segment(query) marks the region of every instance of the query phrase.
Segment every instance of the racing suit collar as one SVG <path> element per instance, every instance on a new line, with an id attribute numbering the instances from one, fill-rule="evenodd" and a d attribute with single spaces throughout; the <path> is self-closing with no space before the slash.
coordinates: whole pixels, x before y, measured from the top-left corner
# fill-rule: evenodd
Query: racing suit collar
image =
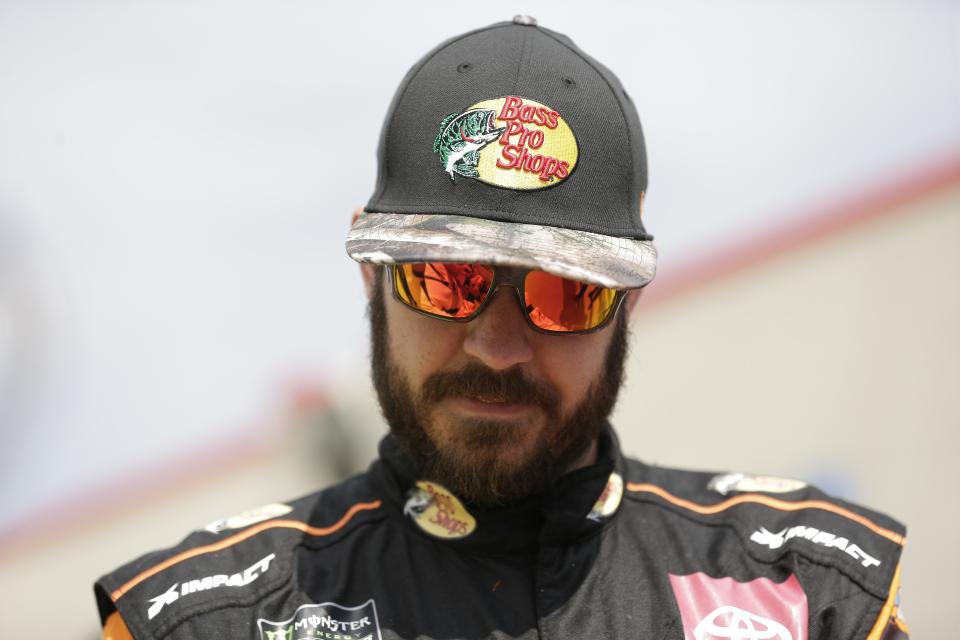
<path id="1" fill-rule="evenodd" d="M 417 533 L 458 548 L 495 555 L 534 548 L 539 545 L 559 545 L 597 532 L 616 517 L 619 510 L 620 493 L 610 491 L 611 485 L 619 480 L 622 493 L 622 457 L 616 435 L 607 424 L 598 439 L 598 457 L 595 463 L 564 475 L 543 494 L 529 497 L 508 506 L 489 508 L 463 501 L 455 500 L 467 513 L 461 519 L 468 523 L 452 535 L 423 526 L 423 521 L 418 522 L 418 516 L 434 521 L 445 514 L 418 512 L 410 506 L 415 503 L 424 479 L 418 476 L 417 467 L 392 435 L 385 436 L 379 446 L 380 459 L 370 469 L 388 498 L 387 503 Z M 425 500 L 429 503 L 431 498 L 424 493 Z"/>

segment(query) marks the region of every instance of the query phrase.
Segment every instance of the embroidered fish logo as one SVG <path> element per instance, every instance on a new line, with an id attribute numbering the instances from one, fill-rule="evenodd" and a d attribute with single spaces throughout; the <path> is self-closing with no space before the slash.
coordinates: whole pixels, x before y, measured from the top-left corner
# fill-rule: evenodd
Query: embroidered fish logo
<path id="1" fill-rule="evenodd" d="M 445 117 L 440 125 L 440 130 L 433 144 L 433 152 L 438 154 L 445 170 L 454 181 L 454 173 L 467 177 L 475 178 L 479 176 L 477 169 L 480 150 L 501 136 L 507 127 L 496 127 L 494 123 L 495 113 L 493 109 L 470 109 L 461 113 L 452 113 Z"/>
<path id="2" fill-rule="evenodd" d="M 415 519 L 424 513 L 428 507 L 432 504 L 433 500 L 432 496 L 426 491 L 415 486 L 408 494 L 408 498 L 404 506 L 404 515 Z"/>

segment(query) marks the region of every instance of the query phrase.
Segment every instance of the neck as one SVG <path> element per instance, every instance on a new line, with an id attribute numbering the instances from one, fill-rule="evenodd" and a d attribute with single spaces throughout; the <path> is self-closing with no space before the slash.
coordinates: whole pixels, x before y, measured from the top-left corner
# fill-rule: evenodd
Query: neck
<path id="1" fill-rule="evenodd" d="M 569 473 L 596 463 L 598 458 L 598 442 L 595 437 L 590 443 L 581 456 L 574 461 L 565 471 L 565 473 Z"/>

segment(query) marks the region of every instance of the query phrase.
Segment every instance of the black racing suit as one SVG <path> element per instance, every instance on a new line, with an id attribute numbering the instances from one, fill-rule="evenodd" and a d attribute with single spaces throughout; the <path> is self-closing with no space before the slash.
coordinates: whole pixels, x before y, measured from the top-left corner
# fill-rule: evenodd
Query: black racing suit
<path id="1" fill-rule="evenodd" d="M 267 511 L 193 533 L 175 547 L 147 555 L 100 579 L 95 588 L 102 620 L 117 622 L 117 611 L 136 640 L 203 638 L 269 640 L 508 639 L 675 639 L 706 640 L 738 638 L 878 640 L 908 637 L 898 614 L 898 564 L 906 530 L 887 516 L 829 497 L 805 484 L 753 483 L 774 492 L 738 491 L 736 477 L 719 491 L 708 488 L 713 474 L 658 468 L 622 457 L 612 429 L 602 435 L 598 463 L 563 476 L 546 494 L 507 508 L 485 509 L 463 504 L 437 484 L 418 480 L 414 469 L 391 435 L 380 443 L 380 458 L 367 471 L 336 486 Z"/>

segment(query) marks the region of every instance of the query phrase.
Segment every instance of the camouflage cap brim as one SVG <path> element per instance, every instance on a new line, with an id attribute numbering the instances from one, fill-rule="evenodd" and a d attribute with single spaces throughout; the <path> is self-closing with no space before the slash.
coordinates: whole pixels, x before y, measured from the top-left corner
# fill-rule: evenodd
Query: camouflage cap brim
<path id="1" fill-rule="evenodd" d="M 505 222 L 457 215 L 377 213 L 364 212 L 354 223 L 346 240 L 346 251 L 355 261 L 381 264 L 434 261 L 455 262 L 473 262 L 538 269 L 564 277 L 610 288 L 623 289 L 642 287 L 653 279 L 656 271 L 657 252 L 652 242 L 542 225 Z"/>

